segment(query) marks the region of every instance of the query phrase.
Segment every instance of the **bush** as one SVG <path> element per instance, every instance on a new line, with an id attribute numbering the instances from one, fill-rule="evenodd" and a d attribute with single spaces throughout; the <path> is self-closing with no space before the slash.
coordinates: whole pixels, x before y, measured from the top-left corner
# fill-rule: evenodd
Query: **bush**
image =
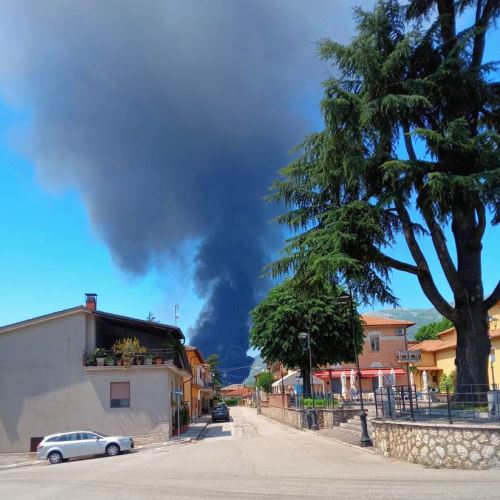
<path id="1" fill-rule="evenodd" d="M 325 399 L 315 399 L 314 402 L 314 406 L 317 408 L 327 407 L 331 404 L 329 399 L 323 398 Z M 309 408 L 313 406 L 313 402 L 312 398 L 304 398 L 302 401 L 304 407 Z M 338 401 L 335 399 L 333 399 L 333 406 L 334 406 L 338 405 Z"/>
<path id="2" fill-rule="evenodd" d="M 224 401 L 225 404 L 229 406 L 237 406 L 239 404 L 239 400 L 236 398 L 229 398 Z"/>
<path id="3" fill-rule="evenodd" d="M 440 392 L 444 393 L 448 391 L 453 393 L 454 391 L 455 393 L 456 379 L 456 375 L 455 371 L 454 371 L 449 374 L 450 375 L 443 374 L 440 379 L 439 384 L 439 388 Z"/>

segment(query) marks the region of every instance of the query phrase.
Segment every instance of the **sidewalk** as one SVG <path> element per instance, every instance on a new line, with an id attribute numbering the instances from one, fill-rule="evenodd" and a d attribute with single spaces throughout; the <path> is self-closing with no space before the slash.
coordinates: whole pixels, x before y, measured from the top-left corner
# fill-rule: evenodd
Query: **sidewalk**
<path id="1" fill-rule="evenodd" d="M 16 467 L 31 465 L 35 465 L 40 463 L 36 458 L 36 453 L 2 453 L 0 456 L 0 469 L 6 469 Z"/>
<path id="2" fill-rule="evenodd" d="M 206 428 L 209 422 L 211 422 L 211 416 L 207 415 L 209 416 L 204 416 L 192 422 L 189 426 L 188 430 L 179 436 L 175 435 L 169 438 L 168 443 L 181 443 L 188 442 L 199 439 L 202 433 Z"/>

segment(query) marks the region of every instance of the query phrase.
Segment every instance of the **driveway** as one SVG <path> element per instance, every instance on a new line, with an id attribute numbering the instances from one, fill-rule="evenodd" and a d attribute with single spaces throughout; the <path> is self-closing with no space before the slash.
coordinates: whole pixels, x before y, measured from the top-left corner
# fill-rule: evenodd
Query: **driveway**
<path id="1" fill-rule="evenodd" d="M 246 499 L 265 498 L 294 498 L 395 499 L 406 498 L 430 500 L 428 498 L 455 499 L 494 498 L 500 489 L 500 477 L 498 470 L 480 471 L 432 470 L 416 465 L 385 458 L 340 444 L 318 435 L 289 428 L 256 414 L 254 409 L 247 408 L 231 408 L 232 422 L 210 424 L 199 442 L 161 446 L 111 458 L 96 458 L 53 465 L 0 470 L 0 498 L 30 499 L 146 498 L 193 499 L 216 498 Z"/>

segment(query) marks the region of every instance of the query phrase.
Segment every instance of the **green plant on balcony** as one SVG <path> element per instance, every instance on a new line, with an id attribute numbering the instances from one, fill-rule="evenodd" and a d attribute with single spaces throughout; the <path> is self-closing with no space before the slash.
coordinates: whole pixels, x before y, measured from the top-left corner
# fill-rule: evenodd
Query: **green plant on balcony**
<path id="1" fill-rule="evenodd" d="M 96 362 L 97 366 L 104 366 L 106 358 L 106 353 L 105 349 L 101 348 L 96 348 L 94 351 L 93 355 Z"/>
<path id="2" fill-rule="evenodd" d="M 119 363 L 125 366 L 129 366 L 132 364 L 135 357 L 138 356 L 142 357 L 147 351 L 146 347 L 140 345 L 139 339 L 135 338 L 124 338 L 117 340 L 114 344 L 112 348 L 114 354 L 119 357 Z"/>
<path id="3" fill-rule="evenodd" d="M 112 355 L 108 355 L 106 358 L 106 365 L 109 366 L 114 366 L 115 364 L 115 357 Z"/>

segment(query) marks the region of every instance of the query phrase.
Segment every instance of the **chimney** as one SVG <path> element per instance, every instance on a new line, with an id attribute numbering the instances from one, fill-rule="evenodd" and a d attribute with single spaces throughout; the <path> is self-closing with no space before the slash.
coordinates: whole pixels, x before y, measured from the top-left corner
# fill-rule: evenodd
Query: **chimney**
<path id="1" fill-rule="evenodd" d="M 94 311 L 96 310 L 97 300 L 97 294 L 93 293 L 85 293 L 85 306 L 89 309 L 93 310 Z"/>

